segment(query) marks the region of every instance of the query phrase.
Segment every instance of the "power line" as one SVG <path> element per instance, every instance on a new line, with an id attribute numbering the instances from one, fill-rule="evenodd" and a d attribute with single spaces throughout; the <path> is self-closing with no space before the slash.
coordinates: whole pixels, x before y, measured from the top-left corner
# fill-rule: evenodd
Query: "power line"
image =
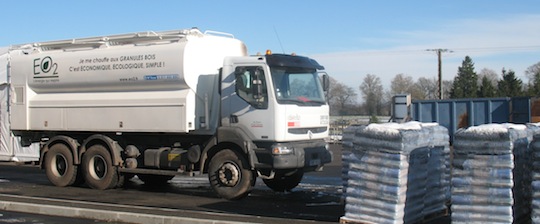
<path id="1" fill-rule="evenodd" d="M 523 51 L 536 51 L 540 50 L 540 45 L 530 45 L 528 46 L 514 46 L 492 47 L 472 47 L 452 48 L 454 52 L 489 52 L 506 51 L 510 52 Z M 426 50 L 414 49 L 408 49 L 406 50 L 373 50 L 359 51 L 363 54 L 370 55 L 396 55 L 403 54 L 420 53 Z M 432 50 L 437 50 L 435 49 L 429 49 Z"/>
<path id="2" fill-rule="evenodd" d="M 538 46 L 514 46 L 494 47 L 485 47 L 465 48 L 452 48 L 456 51 L 516 51 L 531 50 L 536 48 L 540 49 L 540 45 L 536 45 Z"/>

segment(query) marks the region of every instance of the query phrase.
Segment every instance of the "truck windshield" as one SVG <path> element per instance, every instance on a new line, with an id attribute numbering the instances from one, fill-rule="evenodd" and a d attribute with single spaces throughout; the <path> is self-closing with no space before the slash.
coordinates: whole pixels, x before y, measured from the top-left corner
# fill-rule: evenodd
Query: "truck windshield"
<path id="1" fill-rule="evenodd" d="M 321 105 L 325 104 L 325 96 L 317 73 L 315 69 L 288 67 L 271 67 L 271 72 L 273 84 L 275 88 L 274 90 L 279 104 L 283 104 L 310 105 Z"/>

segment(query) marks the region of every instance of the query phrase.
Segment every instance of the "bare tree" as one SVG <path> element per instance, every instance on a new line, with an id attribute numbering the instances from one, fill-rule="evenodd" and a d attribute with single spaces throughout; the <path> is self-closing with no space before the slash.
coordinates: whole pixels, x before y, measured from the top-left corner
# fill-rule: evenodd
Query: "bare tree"
<path id="1" fill-rule="evenodd" d="M 350 113 L 346 111 L 348 107 L 352 107 L 352 106 L 356 101 L 357 94 L 353 88 L 341 83 L 331 77 L 330 80 L 331 86 L 328 95 L 328 99 L 331 107 L 331 111 L 332 115 L 342 115 Z"/>
<path id="2" fill-rule="evenodd" d="M 438 97 L 437 93 L 438 93 L 437 79 L 435 77 L 431 78 L 420 77 L 415 84 L 420 93 L 417 99 L 437 99 Z M 444 89 L 443 87 L 443 91 L 444 93 Z"/>
<path id="3" fill-rule="evenodd" d="M 453 81 L 451 80 L 444 80 L 442 81 L 443 95 L 443 99 L 449 99 L 450 97 L 450 95 L 451 89 L 453 85 Z"/>
<path id="4" fill-rule="evenodd" d="M 378 115 L 381 110 L 383 103 L 384 90 L 379 77 L 371 74 L 367 74 L 360 86 L 360 89 L 362 93 L 368 115 Z"/>
<path id="5" fill-rule="evenodd" d="M 525 74 L 527 76 L 530 85 L 534 84 L 535 80 L 536 80 L 535 76 L 536 74 L 540 74 L 540 62 L 539 62 L 535 64 L 530 66 L 526 69 Z"/>
<path id="6" fill-rule="evenodd" d="M 481 98 L 494 97 L 496 96 L 497 89 L 499 78 L 499 76 L 494 70 L 486 68 L 483 68 L 478 74 L 478 78 L 477 82 L 478 86 L 478 91 L 477 96 Z"/>
<path id="7" fill-rule="evenodd" d="M 482 82 L 482 79 L 485 77 L 490 81 L 493 86 L 497 86 L 497 85 L 499 78 L 499 74 L 497 74 L 497 72 L 491 69 L 485 68 L 483 68 L 478 74 L 478 86 L 480 86 Z"/>
<path id="8" fill-rule="evenodd" d="M 414 87 L 414 81 L 412 77 L 411 76 L 407 76 L 401 73 L 399 74 L 398 74 L 392 79 L 391 84 L 391 93 L 392 95 L 401 94 L 411 94 L 412 87 L 413 89 Z"/>
<path id="9" fill-rule="evenodd" d="M 391 84 L 391 92 L 390 90 L 392 96 L 398 94 L 410 94 L 413 99 L 426 99 L 428 94 L 429 88 L 435 88 L 434 94 L 437 94 L 436 80 L 434 78 L 433 85 L 428 85 L 430 80 L 423 78 L 420 83 L 415 83 L 412 76 L 407 76 L 403 74 L 398 74 L 392 79 Z"/>

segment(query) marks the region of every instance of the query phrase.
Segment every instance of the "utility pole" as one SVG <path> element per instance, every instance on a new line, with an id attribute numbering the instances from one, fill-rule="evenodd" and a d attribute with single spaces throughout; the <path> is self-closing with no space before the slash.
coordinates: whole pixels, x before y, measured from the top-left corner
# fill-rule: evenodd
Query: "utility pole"
<path id="1" fill-rule="evenodd" d="M 438 97 L 439 99 L 443 99 L 442 79 L 442 62 L 441 55 L 443 52 L 447 52 L 451 53 L 452 51 L 448 49 L 442 49 L 438 48 L 440 49 L 427 49 L 426 51 L 435 51 L 438 57 Z"/>

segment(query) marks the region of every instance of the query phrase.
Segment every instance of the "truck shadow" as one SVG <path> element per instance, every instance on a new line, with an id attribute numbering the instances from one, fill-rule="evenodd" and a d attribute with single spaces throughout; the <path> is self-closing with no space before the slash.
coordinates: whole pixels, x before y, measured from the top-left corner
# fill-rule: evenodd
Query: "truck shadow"
<path id="1" fill-rule="evenodd" d="M 234 201 L 225 200 L 217 197 L 207 182 L 206 178 L 185 181 L 181 178 L 175 178 L 167 184 L 159 186 L 147 185 L 135 177 L 124 185 L 125 190 L 133 190 L 145 192 L 158 195 L 168 194 L 169 200 L 173 201 L 177 198 L 192 196 L 197 197 L 201 203 L 197 205 L 198 209 L 206 211 L 264 217 L 272 218 L 287 219 L 308 220 L 320 222 L 338 222 L 340 217 L 344 215 L 344 204 L 341 199 L 341 193 L 336 189 L 330 189 L 312 188 L 305 186 L 286 193 L 275 192 L 266 187 L 259 179 L 253 190 L 246 198 Z M 161 207 L 169 207 L 170 205 L 163 204 Z M 174 205 L 173 207 L 181 207 L 181 205 Z"/>
<path id="2" fill-rule="evenodd" d="M 270 190 L 256 189 L 247 197 L 238 201 L 222 201 L 204 205 L 202 207 L 209 210 L 246 215 L 284 219 L 301 220 L 307 220 L 321 222 L 338 222 L 340 217 L 344 215 L 344 206 L 339 195 L 329 194 L 324 192 L 320 192 L 304 190 L 293 190 L 293 192 L 281 193 L 274 192 Z"/>

